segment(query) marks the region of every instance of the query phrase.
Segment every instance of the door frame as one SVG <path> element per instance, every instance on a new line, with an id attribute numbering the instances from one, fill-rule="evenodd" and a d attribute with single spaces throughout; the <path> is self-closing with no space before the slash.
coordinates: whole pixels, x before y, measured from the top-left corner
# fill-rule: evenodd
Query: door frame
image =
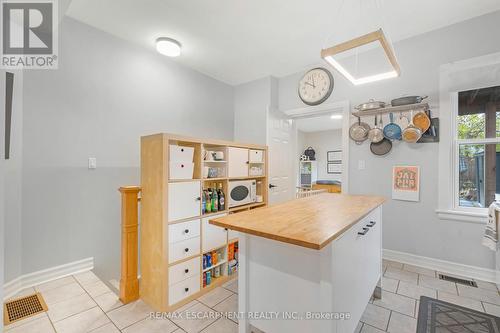
<path id="1" fill-rule="evenodd" d="M 342 167 L 343 165 L 342 174 L 342 182 L 341 191 L 344 195 L 349 193 L 349 142 L 349 129 L 351 120 L 350 105 L 350 101 L 347 100 L 319 105 L 283 110 L 279 110 L 286 116 L 293 120 L 301 118 L 313 117 L 334 112 L 342 114 Z M 295 151 L 297 151 L 296 142 L 295 143 Z M 295 126 L 295 134 L 297 134 L 297 130 Z"/>

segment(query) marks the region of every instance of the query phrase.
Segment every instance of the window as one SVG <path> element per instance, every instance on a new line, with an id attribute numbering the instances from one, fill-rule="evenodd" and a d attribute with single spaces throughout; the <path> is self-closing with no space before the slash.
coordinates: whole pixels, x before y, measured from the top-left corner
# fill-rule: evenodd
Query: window
<path id="1" fill-rule="evenodd" d="M 494 201 L 497 188 L 500 193 L 500 86 L 489 87 L 459 92 L 456 101 L 455 134 L 454 150 L 455 154 L 455 199 L 455 208 L 462 209 L 486 208 Z"/>

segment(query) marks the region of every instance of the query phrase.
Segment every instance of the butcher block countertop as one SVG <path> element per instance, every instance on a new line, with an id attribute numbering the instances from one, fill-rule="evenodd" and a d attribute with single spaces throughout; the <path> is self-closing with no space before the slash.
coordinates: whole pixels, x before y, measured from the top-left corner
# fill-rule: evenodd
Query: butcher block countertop
<path id="1" fill-rule="evenodd" d="M 283 203 L 217 218 L 211 219 L 210 224 L 249 234 L 309 248 L 318 250 L 323 248 L 380 205 L 386 200 L 381 196 L 348 195 L 329 193 L 325 193 L 314 196 L 293 200 Z"/>

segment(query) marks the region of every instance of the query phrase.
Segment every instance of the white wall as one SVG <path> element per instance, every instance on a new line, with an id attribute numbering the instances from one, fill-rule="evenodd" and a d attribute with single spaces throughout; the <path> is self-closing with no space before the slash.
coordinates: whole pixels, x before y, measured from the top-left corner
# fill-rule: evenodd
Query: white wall
<path id="1" fill-rule="evenodd" d="M 437 173 L 438 143 L 411 145 L 396 142 L 390 155 L 383 157 L 371 156 L 368 143 L 359 146 L 350 142 L 350 187 L 351 193 L 384 195 L 388 200 L 384 207 L 384 248 L 466 264 L 495 269 L 493 253 L 480 244 L 484 225 L 437 219 L 435 212 L 438 202 Z M 350 100 L 351 105 L 356 105 L 371 98 L 387 100 L 405 94 L 429 95 L 431 105 L 439 104 L 439 65 L 500 51 L 500 45 L 485 37 L 500 29 L 500 11 L 399 42 L 394 45 L 395 50 L 402 68 L 401 78 L 355 87 L 334 72 L 335 88 L 328 102 Z M 415 203 L 391 200 L 391 168 L 397 164 L 412 164 L 421 166 L 421 202 Z M 279 104 L 281 110 L 303 106 L 297 95 L 297 83 L 304 72 L 300 72 L 279 79 Z M 366 170 L 357 170 L 358 160 L 365 160 Z"/>
<path id="2" fill-rule="evenodd" d="M 298 153 L 299 157 L 308 147 L 312 147 L 315 151 L 315 155 L 317 163 L 317 172 L 318 180 L 336 180 L 341 181 L 341 175 L 337 174 L 328 174 L 327 169 L 327 152 L 329 151 L 342 149 L 342 129 L 338 129 L 334 130 L 313 132 L 302 132 L 297 135 L 301 138 L 298 141 Z"/>
<path id="3" fill-rule="evenodd" d="M 6 236 L 4 227 L 5 217 L 5 166 L 6 163 L 4 159 L 4 134 L 5 122 L 0 120 L 0 128 L 2 128 L 0 138 L 0 300 L 3 300 L 3 289 L 5 268 L 4 265 L 4 260 L 5 252 L 4 243 Z M 0 92 L 5 92 L 5 72 L 0 70 L 0 75 L 2 75 L 3 79 L 0 79 Z M 0 119 L 5 120 L 5 108 L 0 106 Z M 4 105 L 4 99 L 5 95 L 2 96 L 4 97 L 0 97 L 0 105 Z M 0 318 L 3 318 L 3 305 L 0 310 Z M 3 332 L 3 323 L 0 327 L 0 332 Z"/>
<path id="4" fill-rule="evenodd" d="M 120 256 L 120 199 L 118 189 L 120 185 L 140 184 L 140 136 L 160 132 L 168 132 L 199 137 L 226 139 L 233 139 L 233 88 L 225 84 L 178 64 L 174 61 L 151 50 L 147 50 L 65 17 L 60 28 L 60 56 L 59 69 L 52 71 L 28 71 L 24 79 L 24 124 L 23 215 L 22 242 L 23 250 L 22 273 L 27 273 L 88 257 L 94 256 L 97 273 L 104 279 L 117 278 L 119 274 Z M 87 157 L 97 157 L 97 170 L 87 170 Z"/>

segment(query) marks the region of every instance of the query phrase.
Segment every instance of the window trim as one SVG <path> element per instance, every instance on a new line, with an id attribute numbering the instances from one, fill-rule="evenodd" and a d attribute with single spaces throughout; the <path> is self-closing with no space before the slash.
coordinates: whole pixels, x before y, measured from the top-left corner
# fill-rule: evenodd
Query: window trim
<path id="1" fill-rule="evenodd" d="M 440 66 L 440 122 L 439 163 L 439 196 L 438 209 L 435 210 L 440 219 L 485 224 L 487 221 L 487 208 L 467 207 L 463 207 L 459 206 L 458 190 L 459 186 L 459 174 L 458 170 L 459 160 L 459 148 L 460 144 L 469 143 L 477 144 L 488 143 L 500 143 L 500 138 L 476 139 L 466 140 L 458 139 L 457 128 L 458 104 L 458 95 L 459 91 L 484 88 L 496 85 L 500 85 L 494 78 L 492 83 L 485 79 L 489 82 L 474 83 L 463 82 L 458 90 L 457 85 L 450 77 L 454 74 L 476 69 L 480 70 L 485 67 L 490 66 L 500 66 L 500 52 L 488 55 L 479 57 Z"/>

